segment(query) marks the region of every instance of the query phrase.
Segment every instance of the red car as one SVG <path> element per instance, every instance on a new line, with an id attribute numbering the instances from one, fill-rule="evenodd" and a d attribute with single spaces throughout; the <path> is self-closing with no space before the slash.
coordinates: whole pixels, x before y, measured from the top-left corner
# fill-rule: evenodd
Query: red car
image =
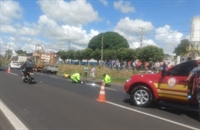
<path id="1" fill-rule="evenodd" d="M 191 70 L 195 67 L 197 67 L 197 63 L 196 60 L 190 60 L 192 61 L 185 62 L 172 67 L 172 68 L 167 69 L 164 73 L 150 74 L 141 74 L 135 75 L 128 79 L 124 85 L 124 89 L 126 93 L 130 95 L 131 102 L 136 106 L 147 107 L 158 101 L 164 101 L 176 103 L 181 103 L 185 105 L 194 105 L 198 104 L 196 96 L 197 87 L 198 83 L 198 78 L 194 77 L 192 78 L 191 82 L 186 84 L 185 80 L 186 80 Z M 192 98 L 188 99 L 188 94 L 191 94 Z"/>

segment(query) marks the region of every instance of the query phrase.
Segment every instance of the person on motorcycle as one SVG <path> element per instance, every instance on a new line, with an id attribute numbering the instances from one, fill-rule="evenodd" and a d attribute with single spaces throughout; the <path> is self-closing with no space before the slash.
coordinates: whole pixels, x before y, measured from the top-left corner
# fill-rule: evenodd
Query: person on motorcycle
<path id="1" fill-rule="evenodd" d="M 105 86 L 109 86 L 110 88 L 111 84 L 111 79 L 109 75 L 107 74 L 103 74 L 103 79 L 104 77 L 103 81 L 105 84 Z"/>
<path id="2" fill-rule="evenodd" d="M 80 80 L 81 74 L 82 73 L 74 73 L 74 74 L 70 76 L 70 78 L 72 81 L 72 83 L 84 83 Z"/>
<path id="3" fill-rule="evenodd" d="M 26 78 L 28 72 L 32 71 L 33 68 L 32 67 L 28 67 L 27 64 L 28 62 L 32 62 L 31 58 L 27 58 L 27 61 L 24 63 L 23 64 L 21 68 L 22 68 L 22 79 Z"/>

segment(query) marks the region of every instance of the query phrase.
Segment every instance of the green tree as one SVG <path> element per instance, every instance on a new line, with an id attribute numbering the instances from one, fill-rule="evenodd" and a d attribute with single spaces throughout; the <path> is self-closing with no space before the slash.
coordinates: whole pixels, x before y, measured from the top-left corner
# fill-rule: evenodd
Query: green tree
<path id="1" fill-rule="evenodd" d="M 77 50 L 75 54 L 75 60 L 76 58 L 79 62 L 79 66 L 80 64 L 80 63 L 83 59 L 83 50 Z"/>
<path id="2" fill-rule="evenodd" d="M 184 55 L 187 54 L 187 48 L 189 47 L 189 43 L 190 43 L 188 39 L 184 39 L 180 41 L 182 42 L 179 44 L 178 45 L 175 49 L 173 53 L 177 54 L 176 55 L 176 56 L 180 55 Z"/>
<path id="3" fill-rule="evenodd" d="M 105 32 L 107 33 L 102 33 L 95 36 L 89 41 L 88 48 L 91 48 L 93 50 L 100 49 L 101 51 L 102 43 L 102 37 L 103 39 L 103 49 L 106 50 L 117 50 L 121 48 L 129 48 L 129 45 L 126 39 L 122 36 L 115 32 Z"/>
<path id="4" fill-rule="evenodd" d="M 104 62 L 106 60 L 112 60 L 117 58 L 117 51 L 113 50 L 104 50 L 103 54 L 103 58 Z"/>
<path id="5" fill-rule="evenodd" d="M 58 54 L 60 57 L 64 62 L 64 64 L 67 58 L 67 52 L 65 51 L 59 51 Z"/>
<path id="6" fill-rule="evenodd" d="M 71 61 L 75 59 L 75 51 L 74 50 L 70 50 L 68 51 L 67 52 L 67 56 L 70 60 L 70 64 L 73 62 Z"/>
<path id="7" fill-rule="evenodd" d="M 89 61 L 92 57 L 91 55 L 93 51 L 93 50 L 89 48 L 86 48 L 83 52 L 83 58 L 87 60 L 87 64 L 88 63 L 88 59 Z"/>
<path id="8" fill-rule="evenodd" d="M 135 60 L 136 58 L 136 54 L 135 50 L 128 48 L 122 48 L 118 50 L 117 51 L 117 58 L 122 61 L 124 61 Z"/>
<path id="9" fill-rule="evenodd" d="M 97 63 L 99 66 L 99 60 L 101 60 L 101 50 L 100 49 L 96 49 L 96 50 L 92 52 L 91 57 L 95 59 L 96 61 L 97 59 Z"/>
<path id="10" fill-rule="evenodd" d="M 26 51 L 24 51 L 21 49 L 15 51 L 18 55 L 19 56 L 25 56 L 26 55 Z"/>
<path id="11" fill-rule="evenodd" d="M 162 48 L 159 48 L 155 46 L 149 45 L 150 46 L 146 46 L 137 50 L 137 59 L 141 60 L 142 62 L 149 61 L 154 61 L 152 62 L 158 61 L 162 61 L 164 58 L 164 53 Z"/>

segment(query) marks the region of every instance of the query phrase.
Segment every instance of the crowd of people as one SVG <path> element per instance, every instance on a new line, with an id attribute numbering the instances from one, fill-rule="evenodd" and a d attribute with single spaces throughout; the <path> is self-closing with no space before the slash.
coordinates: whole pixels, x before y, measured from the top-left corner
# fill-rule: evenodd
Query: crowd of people
<path id="1" fill-rule="evenodd" d="M 104 66 L 111 69 L 123 70 L 125 69 L 137 71 L 143 70 L 145 71 L 152 70 L 154 72 L 159 72 L 163 69 L 163 65 L 165 68 L 169 68 L 173 66 L 174 66 L 174 64 L 169 62 L 166 63 L 165 61 L 161 62 L 158 61 L 154 62 L 150 61 L 142 62 L 140 60 L 130 61 L 132 60 L 128 61 L 125 61 L 121 62 L 117 59 L 118 60 L 112 60 L 106 61 L 104 62 Z"/>

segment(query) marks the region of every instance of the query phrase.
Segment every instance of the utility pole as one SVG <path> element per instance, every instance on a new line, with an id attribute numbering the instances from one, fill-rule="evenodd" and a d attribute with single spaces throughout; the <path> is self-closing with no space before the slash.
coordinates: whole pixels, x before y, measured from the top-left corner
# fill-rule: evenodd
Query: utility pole
<path id="1" fill-rule="evenodd" d="M 68 52 L 70 49 L 70 39 L 68 42 Z"/>
<path id="2" fill-rule="evenodd" d="M 103 66 L 103 38 L 104 38 L 102 33 L 102 37 L 101 50 L 101 66 Z"/>
<path id="3" fill-rule="evenodd" d="M 143 30 L 146 28 L 140 27 L 138 28 L 142 29 L 142 35 L 140 39 L 141 41 L 140 48 L 142 48 L 143 40 Z"/>

